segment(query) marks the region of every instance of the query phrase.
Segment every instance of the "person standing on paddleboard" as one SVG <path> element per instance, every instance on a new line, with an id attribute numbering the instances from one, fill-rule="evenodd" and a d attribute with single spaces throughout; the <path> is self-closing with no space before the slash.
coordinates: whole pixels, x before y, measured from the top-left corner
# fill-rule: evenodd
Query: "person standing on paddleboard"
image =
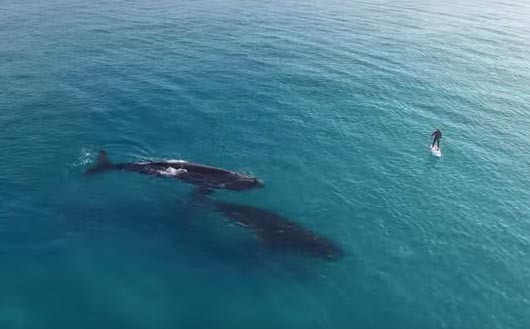
<path id="1" fill-rule="evenodd" d="M 433 140 L 431 148 L 433 148 L 435 144 L 436 144 L 439 150 L 440 144 L 440 140 L 442 137 L 442 132 L 438 129 L 432 133 L 431 136 L 434 136 L 434 140 Z"/>

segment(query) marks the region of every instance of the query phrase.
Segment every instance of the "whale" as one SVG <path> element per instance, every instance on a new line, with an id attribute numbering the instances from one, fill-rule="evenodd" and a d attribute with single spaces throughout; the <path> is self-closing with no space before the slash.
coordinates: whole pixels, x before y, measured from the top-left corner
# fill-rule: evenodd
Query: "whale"
<path id="1" fill-rule="evenodd" d="M 98 155 L 96 164 L 85 171 L 85 175 L 92 175 L 110 171 L 120 171 L 133 172 L 148 175 L 177 179 L 186 183 L 198 186 L 198 191 L 204 194 L 208 194 L 215 189 L 223 189 L 235 191 L 240 191 L 249 190 L 255 188 L 263 187 L 263 182 L 259 179 L 255 177 L 215 167 L 190 162 L 183 160 L 150 161 L 142 162 L 116 163 L 111 162 L 106 151 L 102 149 Z"/>
<path id="2" fill-rule="evenodd" d="M 196 204 L 209 207 L 231 222 L 252 232 L 256 237 L 260 241 L 267 247 L 273 250 L 333 261 L 342 258 L 344 254 L 341 248 L 332 241 L 297 223 L 271 211 L 261 208 L 253 206 L 222 201 L 218 201 L 202 195 L 195 195 Z"/>

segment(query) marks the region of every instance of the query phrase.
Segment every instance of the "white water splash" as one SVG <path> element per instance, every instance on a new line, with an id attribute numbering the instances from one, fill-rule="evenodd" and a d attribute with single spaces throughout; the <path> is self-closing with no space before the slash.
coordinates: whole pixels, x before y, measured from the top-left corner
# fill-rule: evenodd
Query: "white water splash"
<path id="1" fill-rule="evenodd" d="M 86 166 L 88 164 L 92 162 L 92 153 L 90 149 L 88 148 L 82 147 L 84 148 L 81 148 L 80 154 L 76 160 L 72 163 L 72 167 Z"/>
<path id="2" fill-rule="evenodd" d="M 189 172 L 185 169 L 181 169 L 183 168 L 176 169 L 172 167 L 168 167 L 167 169 L 163 171 L 159 171 L 160 174 L 164 176 L 178 176 L 180 175 Z"/>

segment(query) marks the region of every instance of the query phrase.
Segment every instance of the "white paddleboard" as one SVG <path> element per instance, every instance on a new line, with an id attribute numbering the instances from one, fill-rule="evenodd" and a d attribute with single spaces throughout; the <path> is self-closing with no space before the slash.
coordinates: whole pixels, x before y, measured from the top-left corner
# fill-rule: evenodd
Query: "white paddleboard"
<path id="1" fill-rule="evenodd" d="M 434 145 L 436 146 L 430 146 L 431 152 L 434 156 L 439 157 L 443 156 L 442 155 L 441 150 L 438 146 Z"/>

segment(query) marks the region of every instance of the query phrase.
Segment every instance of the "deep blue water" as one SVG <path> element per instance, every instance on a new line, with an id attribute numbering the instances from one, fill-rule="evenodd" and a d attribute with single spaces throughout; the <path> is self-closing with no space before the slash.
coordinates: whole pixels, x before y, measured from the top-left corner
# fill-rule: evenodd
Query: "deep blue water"
<path id="1" fill-rule="evenodd" d="M 287 328 L 530 328 L 530 150 L 530 4 L 521 1 L 341 0 L 246 0 L 133 0 L 127 1 L 27 0 L 0 2 L 0 329 L 37 328 Z M 191 187 L 173 180 L 116 172 L 89 177 L 81 175 L 103 147 L 113 160 L 184 159 L 254 174 L 266 181 L 266 188 L 242 193 L 216 192 L 213 197 L 271 210 L 336 242 L 346 256 L 331 262 L 269 249 L 250 232 L 191 202 Z M 438 127 L 443 130 L 442 158 L 434 158 L 427 149 L 431 131 Z"/>

